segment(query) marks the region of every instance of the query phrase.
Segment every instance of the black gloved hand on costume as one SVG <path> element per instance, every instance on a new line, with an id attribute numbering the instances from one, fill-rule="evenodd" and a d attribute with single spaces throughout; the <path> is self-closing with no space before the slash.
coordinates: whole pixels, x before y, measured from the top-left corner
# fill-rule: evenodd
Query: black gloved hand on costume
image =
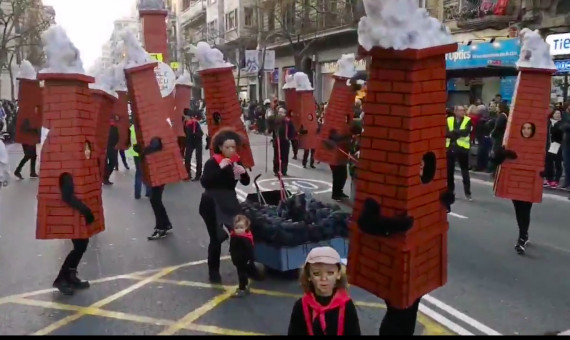
<path id="1" fill-rule="evenodd" d="M 387 237 L 395 233 L 403 233 L 412 228 L 414 221 L 412 217 L 404 215 L 404 216 L 385 217 L 381 215 L 381 207 L 376 200 L 369 198 L 364 202 L 363 210 L 357 222 L 358 225 L 361 231 L 368 234 Z"/>
<path id="2" fill-rule="evenodd" d="M 452 192 L 446 190 L 446 191 L 441 194 L 440 199 L 440 200 L 447 210 L 449 213 L 451 210 L 451 205 L 454 204 L 455 200 L 455 194 Z"/>
<path id="3" fill-rule="evenodd" d="M 95 219 L 93 214 L 89 208 L 87 211 L 83 212 L 84 217 L 85 219 L 86 225 L 91 225 L 94 221 Z"/>
<path id="4" fill-rule="evenodd" d="M 494 151 L 494 160 L 497 164 L 501 164 L 507 159 L 509 159 L 514 160 L 518 158 L 518 156 L 515 152 L 511 150 L 507 150 L 503 147 L 500 148 Z"/>

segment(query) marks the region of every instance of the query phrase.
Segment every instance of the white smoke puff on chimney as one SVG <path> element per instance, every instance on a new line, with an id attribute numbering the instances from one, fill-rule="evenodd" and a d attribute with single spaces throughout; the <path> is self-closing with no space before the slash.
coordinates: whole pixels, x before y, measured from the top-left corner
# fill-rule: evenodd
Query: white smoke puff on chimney
<path id="1" fill-rule="evenodd" d="M 285 80 L 286 82 L 284 86 L 283 85 L 283 89 L 295 89 L 297 86 L 295 82 L 295 80 L 294 75 L 287 75 Z"/>
<path id="2" fill-rule="evenodd" d="M 519 59 L 517 63 L 517 67 L 524 67 L 531 68 L 555 70 L 557 69 L 550 53 L 550 45 L 544 41 L 537 30 L 533 31 L 527 28 L 525 28 L 520 31 L 519 35 L 522 41 L 522 45 Z"/>
<path id="3" fill-rule="evenodd" d="M 153 62 L 150 56 L 144 49 L 134 35 L 130 30 L 126 29 L 120 32 L 120 36 L 123 40 L 125 51 L 125 67 L 129 68 Z"/>
<path id="4" fill-rule="evenodd" d="M 37 76 L 36 72 L 32 64 L 27 60 L 23 60 L 20 65 L 17 74 L 17 78 L 33 80 L 36 80 Z"/>
<path id="5" fill-rule="evenodd" d="M 308 77 L 305 73 L 301 72 L 297 72 L 294 74 L 294 78 L 296 85 L 296 90 L 299 91 L 304 91 L 313 90 L 313 88 Z"/>
<path id="6" fill-rule="evenodd" d="M 39 72 L 42 73 L 68 73 L 85 74 L 82 61 L 80 57 L 80 52 L 70 40 L 65 30 L 61 26 L 55 25 L 52 26 L 42 33 L 42 40 L 46 57 L 46 67 Z"/>
<path id="7" fill-rule="evenodd" d="M 178 85 L 184 85 L 193 86 L 193 84 L 191 81 L 191 76 L 189 72 L 185 69 L 184 69 L 182 74 L 177 78 L 176 83 Z"/>
<path id="8" fill-rule="evenodd" d="M 191 49 L 191 50 L 196 56 L 199 62 L 200 70 L 214 69 L 218 68 L 233 67 L 233 65 L 225 61 L 224 57 L 222 52 L 216 48 L 212 48 L 208 43 L 204 42 L 199 42 L 196 47 Z"/>
<path id="9" fill-rule="evenodd" d="M 335 76 L 343 77 L 348 78 L 352 78 L 356 73 L 355 59 L 355 55 L 353 53 L 351 54 L 343 54 L 337 63 L 338 67 L 338 71 L 335 74 Z"/>

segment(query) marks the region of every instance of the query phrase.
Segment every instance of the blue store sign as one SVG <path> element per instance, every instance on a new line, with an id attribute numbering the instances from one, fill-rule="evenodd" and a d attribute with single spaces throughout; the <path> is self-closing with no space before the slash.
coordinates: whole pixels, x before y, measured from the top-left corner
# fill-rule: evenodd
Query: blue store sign
<path id="1" fill-rule="evenodd" d="M 520 42 L 518 38 L 503 40 L 498 40 L 493 43 L 488 42 L 478 43 L 475 42 L 470 45 L 459 45 L 457 52 L 450 53 L 446 54 L 446 68 L 449 70 L 477 68 L 482 68 L 490 66 L 514 67 L 519 58 L 520 46 Z"/>
<path id="2" fill-rule="evenodd" d="M 555 63 L 557 69 L 557 73 L 559 74 L 563 74 L 570 73 L 570 60 L 556 60 Z"/>

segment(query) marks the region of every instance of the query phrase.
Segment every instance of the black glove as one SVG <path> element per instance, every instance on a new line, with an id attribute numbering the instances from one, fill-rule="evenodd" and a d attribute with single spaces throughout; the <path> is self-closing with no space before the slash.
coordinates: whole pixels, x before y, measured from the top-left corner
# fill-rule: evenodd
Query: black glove
<path id="1" fill-rule="evenodd" d="M 300 134 L 298 135 L 304 135 L 308 134 L 308 130 L 307 130 L 303 128 L 301 128 L 298 133 Z"/>
<path id="2" fill-rule="evenodd" d="M 414 221 L 412 217 L 406 215 L 390 217 L 383 217 L 381 214 L 381 207 L 376 200 L 369 198 L 364 202 L 363 210 L 357 222 L 358 225 L 361 231 L 368 234 L 387 237 L 395 233 L 403 233 L 412 228 Z"/>
<path id="3" fill-rule="evenodd" d="M 91 225 L 94 221 L 94 216 L 90 209 L 87 209 L 89 210 L 83 212 L 84 217 L 85 219 L 86 225 Z"/>
<path id="4" fill-rule="evenodd" d="M 447 210 L 449 213 L 451 210 L 451 206 L 455 201 L 455 197 L 454 193 L 449 191 L 446 191 L 442 193 L 440 197 L 440 200 Z"/>
<path id="5" fill-rule="evenodd" d="M 494 161 L 499 165 L 503 163 L 506 159 L 510 159 L 513 160 L 518 158 L 518 156 L 515 152 L 511 150 L 507 150 L 503 147 L 500 148 L 494 151 Z"/>

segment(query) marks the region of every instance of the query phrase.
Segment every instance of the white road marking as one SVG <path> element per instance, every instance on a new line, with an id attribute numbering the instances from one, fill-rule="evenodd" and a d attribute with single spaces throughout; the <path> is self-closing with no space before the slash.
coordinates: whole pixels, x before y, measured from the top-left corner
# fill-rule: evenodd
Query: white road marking
<path id="1" fill-rule="evenodd" d="M 419 310 L 420 312 L 426 315 L 435 321 L 444 326 L 453 332 L 459 335 L 474 335 L 474 334 L 445 317 L 426 306 L 420 303 Z"/>
<path id="2" fill-rule="evenodd" d="M 306 169 L 302 166 L 298 165 L 294 163 L 288 163 L 289 166 L 291 166 L 301 169 Z"/>
<path id="3" fill-rule="evenodd" d="M 425 295 L 422 299 L 430 303 L 465 323 L 487 335 L 502 335 L 494 330 L 486 326 L 472 318 L 452 307 L 437 299 L 429 295 Z"/>
<path id="4" fill-rule="evenodd" d="M 544 192 L 543 194 L 543 198 L 547 198 L 559 201 L 566 202 L 570 203 L 570 200 L 568 200 L 568 197 L 552 194 Z M 476 183 L 492 187 L 495 184 L 492 182 L 488 182 L 490 181 L 483 180 L 476 178 L 471 178 L 471 182 L 476 182 Z M 454 175 L 456 179 L 462 180 L 462 177 L 458 175 Z"/>
<path id="5" fill-rule="evenodd" d="M 449 216 L 451 216 L 462 219 L 468 219 L 468 217 L 452 212 L 448 213 Z"/>

